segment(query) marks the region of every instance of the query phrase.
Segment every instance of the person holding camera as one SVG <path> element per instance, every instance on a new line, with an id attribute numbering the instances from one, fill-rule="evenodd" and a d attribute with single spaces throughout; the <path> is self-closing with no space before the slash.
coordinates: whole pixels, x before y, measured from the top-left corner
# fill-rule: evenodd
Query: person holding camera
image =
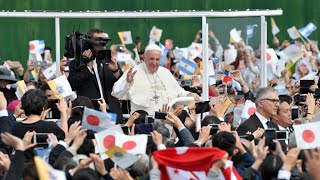
<path id="1" fill-rule="evenodd" d="M 87 49 L 83 51 L 82 56 L 80 63 L 78 59 L 71 61 L 69 67 L 69 75 L 68 79 L 73 90 L 76 91 L 78 96 L 85 96 L 93 100 L 104 98 L 108 104 L 108 108 L 110 112 L 117 113 L 117 123 L 122 123 L 123 120 L 122 113 L 118 99 L 114 98 L 111 94 L 112 89 L 113 85 L 123 73 L 119 65 L 115 59 L 108 57 L 107 53 L 108 51 L 105 46 L 110 39 L 101 29 L 94 28 L 89 30 L 87 34 L 90 38 L 89 43 L 93 46 L 91 49 Z"/>

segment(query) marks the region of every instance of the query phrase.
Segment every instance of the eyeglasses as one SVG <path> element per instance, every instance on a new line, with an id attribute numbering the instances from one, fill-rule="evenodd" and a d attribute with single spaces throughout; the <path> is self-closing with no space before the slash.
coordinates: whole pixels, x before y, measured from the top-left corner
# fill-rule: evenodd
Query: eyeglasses
<path id="1" fill-rule="evenodd" d="M 279 99 L 261 99 L 263 100 L 267 100 L 272 102 L 276 104 L 277 103 L 279 103 Z"/>

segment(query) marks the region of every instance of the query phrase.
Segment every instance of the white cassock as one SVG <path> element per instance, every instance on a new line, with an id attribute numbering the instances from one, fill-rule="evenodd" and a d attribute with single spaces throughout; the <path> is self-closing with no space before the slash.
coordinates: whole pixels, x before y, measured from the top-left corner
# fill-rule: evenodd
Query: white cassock
<path id="1" fill-rule="evenodd" d="M 121 78 L 114 84 L 112 93 L 111 94 L 118 99 L 127 100 L 131 100 L 131 112 L 138 110 L 143 110 L 151 114 L 162 109 L 162 104 L 167 104 L 174 99 L 178 97 L 183 97 L 187 96 L 190 92 L 186 91 L 182 88 L 180 86 L 174 77 L 169 70 L 165 68 L 160 66 L 156 73 L 150 73 L 147 68 L 144 62 L 134 67 L 133 71 L 137 70 L 132 82 L 128 84 L 126 80 L 127 76 L 127 71 L 123 74 Z"/>

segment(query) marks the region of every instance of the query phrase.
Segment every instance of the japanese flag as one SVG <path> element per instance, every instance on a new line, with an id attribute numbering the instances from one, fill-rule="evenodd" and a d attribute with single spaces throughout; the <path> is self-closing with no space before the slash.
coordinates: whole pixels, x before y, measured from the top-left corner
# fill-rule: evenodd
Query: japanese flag
<path id="1" fill-rule="evenodd" d="M 266 49 L 266 57 L 267 63 L 271 64 L 272 63 L 276 64 L 278 62 L 278 58 L 274 50 L 275 49 L 270 48 L 268 49 Z"/>
<path id="2" fill-rule="evenodd" d="M 111 120 L 110 116 L 106 113 L 94 110 L 94 109 L 87 108 L 85 107 L 84 109 L 82 121 L 82 127 L 85 129 L 89 129 L 95 131 L 95 132 L 99 132 L 114 126 L 115 124 L 115 122 L 111 121 Z"/>
<path id="3" fill-rule="evenodd" d="M 194 42 L 188 47 L 189 57 L 191 59 L 195 59 L 193 58 L 200 57 L 202 52 L 203 47 L 202 49 L 202 44 L 198 43 L 194 43 Z"/>
<path id="4" fill-rule="evenodd" d="M 118 146 L 125 149 L 128 152 L 132 154 L 145 154 L 146 152 L 146 147 L 148 138 L 147 135 L 140 135 L 130 136 L 122 134 L 118 132 L 116 132 L 116 146 Z"/>
<path id="5" fill-rule="evenodd" d="M 53 92 L 54 96 L 59 99 L 69 96 L 71 96 L 73 93 L 70 85 L 68 80 L 67 79 L 65 75 L 64 75 L 52 80 L 51 80 L 47 82 L 50 88 Z"/>
<path id="6" fill-rule="evenodd" d="M 114 146 L 115 146 L 116 136 L 116 132 L 123 134 L 123 133 L 122 129 L 120 125 L 116 125 L 116 126 L 109 128 L 98 133 L 96 133 L 94 134 L 101 157 L 103 160 L 108 158 L 108 155 L 104 153 L 107 151 Z"/>
<path id="7" fill-rule="evenodd" d="M 245 103 L 241 116 L 241 118 L 247 119 L 256 112 L 256 107 L 255 103 L 251 102 L 253 101 L 247 100 L 246 99 Z"/>
<path id="8" fill-rule="evenodd" d="M 315 123 L 310 123 L 298 125 L 293 125 L 294 130 L 295 134 L 296 142 L 297 142 L 297 146 L 302 149 L 310 149 L 315 148 L 320 146 L 320 130 L 319 132 L 320 126 L 320 122 L 313 122 Z"/>
<path id="9" fill-rule="evenodd" d="M 29 41 L 29 52 L 30 54 L 34 54 L 38 53 L 40 54 L 44 53 L 44 51 L 45 45 L 44 40 L 32 40 L 34 41 Z"/>

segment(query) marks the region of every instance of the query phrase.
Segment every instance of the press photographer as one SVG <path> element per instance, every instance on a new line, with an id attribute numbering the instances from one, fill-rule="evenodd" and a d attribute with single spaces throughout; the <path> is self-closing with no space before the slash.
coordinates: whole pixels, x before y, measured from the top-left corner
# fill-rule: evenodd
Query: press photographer
<path id="1" fill-rule="evenodd" d="M 118 114 L 117 119 L 117 123 L 122 122 L 122 114 L 118 100 L 111 95 L 112 88 L 114 84 L 123 73 L 121 70 L 119 65 L 115 59 L 111 57 L 110 50 L 107 50 L 105 46 L 111 40 L 105 32 L 97 28 L 93 28 L 88 31 L 87 34 L 76 32 L 66 37 L 66 43 L 65 47 L 66 51 L 65 56 L 70 58 L 74 57 L 76 60 L 71 61 L 69 66 L 70 72 L 68 79 L 72 88 L 76 92 L 78 96 L 85 96 L 93 100 L 96 99 L 103 98 L 107 101 L 109 111 Z"/>

